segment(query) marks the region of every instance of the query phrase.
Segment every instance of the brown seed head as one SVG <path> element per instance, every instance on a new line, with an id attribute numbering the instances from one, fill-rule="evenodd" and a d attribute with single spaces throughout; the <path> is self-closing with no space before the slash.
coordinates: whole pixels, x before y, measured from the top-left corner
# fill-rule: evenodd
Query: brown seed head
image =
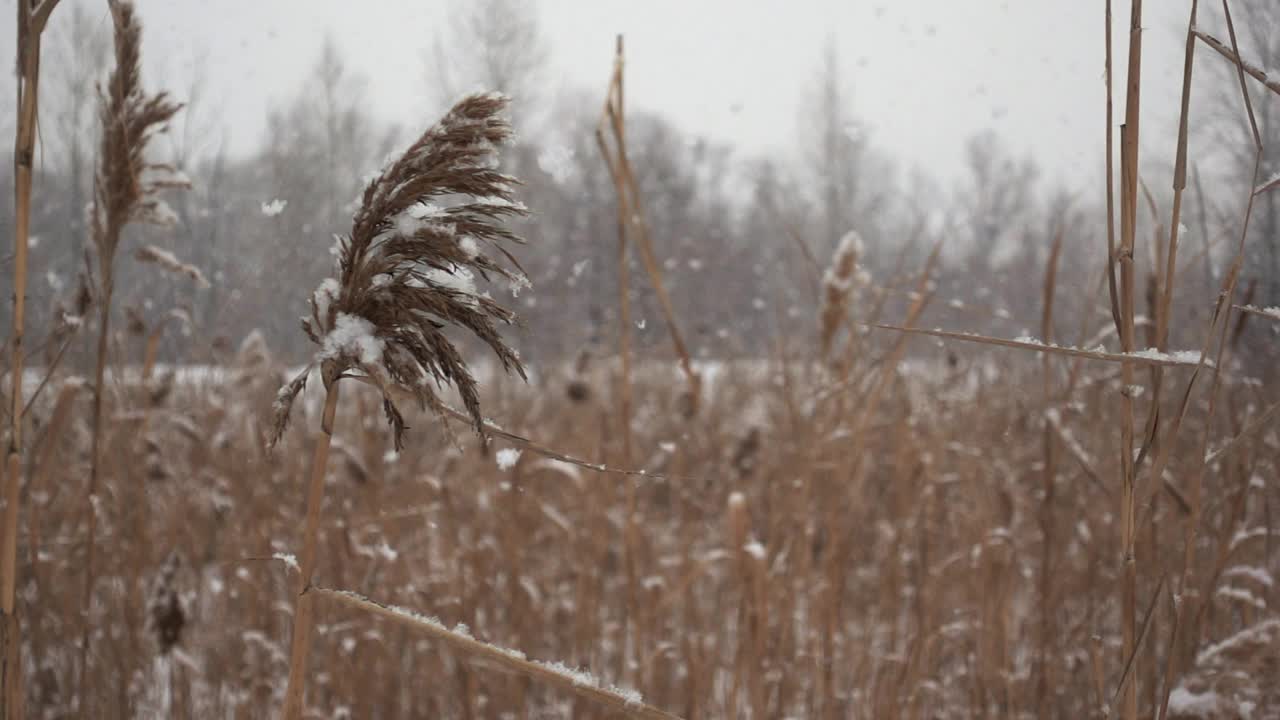
<path id="1" fill-rule="evenodd" d="M 366 186 L 349 235 L 337 238 L 338 276 L 325 280 L 311 296 L 311 314 L 302 321 L 304 331 L 319 348 L 316 358 L 326 387 L 345 375 L 360 375 L 382 390 L 385 414 L 393 429 L 398 450 L 406 425 L 391 390 L 410 394 L 423 408 L 444 411 L 436 391 L 450 385 L 458 391 L 478 433 L 483 433 L 476 381 L 446 330 L 460 330 L 475 335 L 497 355 L 504 369 L 525 376 L 519 357 L 501 338 L 495 326 L 514 322 L 514 313 L 475 288 L 476 279 L 506 278 L 514 295 L 528 280 L 504 245 L 523 242 L 504 222 L 528 211 L 512 197 L 518 180 L 497 170 L 497 147 L 511 140 L 512 129 L 503 116 L 508 100 L 493 93 L 468 95 Z M 292 400 L 306 383 L 305 373 L 281 389 L 276 406 L 275 442 L 285 427 Z M 489 255 L 504 257 L 510 269 Z"/>

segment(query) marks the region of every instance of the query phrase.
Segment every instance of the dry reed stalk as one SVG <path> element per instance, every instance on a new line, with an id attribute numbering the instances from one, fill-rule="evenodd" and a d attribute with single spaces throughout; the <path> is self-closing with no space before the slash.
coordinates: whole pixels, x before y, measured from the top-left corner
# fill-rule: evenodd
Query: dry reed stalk
<path id="1" fill-rule="evenodd" d="M 321 422 L 321 433 L 314 450 L 308 490 L 304 532 L 304 544 L 300 568 L 299 590 L 294 609 L 289 671 L 282 717 L 290 719 L 301 717 L 307 660 L 309 656 L 311 634 L 314 626 L 314 595 L 309 592 L 317 555 L 318 530 L 328 455 L 330 449 L 339 393 L 336 381 L 327 391 Z"/>
<path id="2" fill-rule="evenodd" d="M 619 241 L 617 259 L 619 310 L 619 339 L 620 379 L 618 412 L 623 444 L 623 463 L 629 466 L 633 462 L 632 397 L 632 374 L 630 282 L 627 227 L 632 214 L 627 193 L 623 192 L 623 179 L 605 140 L 602 118 L 594 134 L 614 187 L 617 200 L 617 221 Z M 622 37 L 618 36 L 616 53 L 609 87 L 606 93 L 606 113 L 613 107 L 621 114 L 625 124 Z"/>
<path id="3" fill-rule="evenodd" d="M 619 159 L 613 157 L 605 140 L 604 125 L 606 117 L 616 113 L 618 120 L 611 126 L 621 149 L 625 134 L 625 111 L 623 38 L 620 34 L 616 40 L 615 62 L 606 96 L 605 110 L 595 131 L 595 138 L 614 186 L 617 203 L 618 246 L 617 265 L 619 308 L 619 348 L 620 366 L 618 420 L 621 429 L 624 465 L 631 466 L 634 456 L 632 369 L 632 332 L 628 243 L 628 228 L 639 211 L 632 207 Z M 630 643 L 632 653 L 636 652 L 635 617 L 638 613 L 639 579 L 636 559 L 638 540 L 637 502 L 634 482 L 627 482 L 624 487 L 625 523 L 623 530 L 624 563 L 626 568 L 627 584 L 622 631 L 625 643 Z M 627 660 L 629 653 L 624 651 L 621 655 L 623 673 L 629 673 L 631 665 Z"/>
<path id="4" fill-rule="evenodd" d="M 1113 83 L 1112 4 L 1111 0 L 1106 0 L 1104 13 L 1105 25 L 1105 53 L 1104 68 L 1106 97 L 1105 110 L 1105 145 L 1106 157 L 1105 161 L 1106 215 L 1107 240 L 1108 248 L 1106 271 L 1112 319 L 1117 333 L 1121 332 L 1121 323 L 1115 266 L 1118 259 L 1117 252 L 1115 227 L 1114 186 L 1114 138 Z"/>
<path id="5" fill-rule="evenodd" d="M 642 206 L 640 190 L 629 159 L 626 142 L 624 97 L 623 90 L 624 65 L 623 40 L 620 34 L 616 42 L 616 55 L 613 73 L 606 97 L 605 106 L 596 129 L 597 141 L 604 156 L 618 196 L 620 209 L 624 207 L 630 212 L 623 218 L 626 224 L 634 229 L 637 250 L 658 301 L 688 385 L 687 390 L 689 412 L 696 413 L 700 399 L 701 379 L 694 368 L 680 329 L 657 262 Z M 604 130 L 606 126 L 612 131 L 614 147 L 612 154 L 604 140 Z"/>
<path id="6" fill-rule="evenodd" d="M 1211 48 L 1217 52 L 1234 65 L 1240 68 L 1242 72 L 1252 77 L 1274 93 L 1280 95 L 1280 81 L 1272 77 L 1265 71 L 1252 64 L 1242 60 L 1240 55 L 1234 44 L 1231 48 L 1226 47 L 1223 43 L 1209 34 L 1202 31 L 1197 28 L 1193 28 L 1193 34 Z"/>
<path id="7" fill-rule="evenodd" d="M 1125 110 L 1125 121 L 1121 128 L 1121 222 L 1119 244 L 1120 339 L 1122 351 L 1127 354 L 1135 351 L 1135 253 L 1139 155 L 1142 42 L 1142 0 L 1131 0 Z M 1136 662 L 1138 649 L 1136 616 L 1137 574 L 1135 553 L 1136 535 L 1136 469 L 1133 452 L 1135 431 L 1132 393 L 1124 392 L 1121 398 L 1121 455 L 1122 485 L 1120 515 L 1121 534 L 1120 551 L 1122 570 L 1120 601 L 1122 636 L 1122 656 Z M 1125 686 L 1120 712 L 1124 720 L 1136 720 L 1138 711 L 1138 689 L 1136 681 Z M 1134 364 L 1125 360 L 1121 365 L 1123 387 L 1127 389 L 1134 385 Z"/>
<path id="8" fill-rule="evenodd" d="M 1181 353 L 1170 354 L 1138 352 L 1134 353 L 1117 353 L 1100 350 L 1088 350 L 1072 347 L 1048 345 L 1032 340 L 998 338 L 968 333 L 882 324 L 868 324 L 864 326 L 910 334 L 926 335 L 967 342 L 1001 346 L 1050 354 L 1055 354 L 1124 364 L 1196 368 L 1202 364 L 1203 354 L 1193 353 L 1189 354 Z"/>
<path id="9" fill-rule="evenodd" d="M 455 651 L 468 657 L 473 657 L 523 677 L 531 678 L 599 704 L 625 717 L 641 720 L 679 720 L 678 716 L 645 704 L 636 693 L 600 686 L 589 674 L 567 668 L 562 665 L 530 661 L 521 652 L 476 641 L 469 633 L 449 629 L 439 622 L 404 609 L 382 604 L 349 591 L 312 587 L 308 593 L 328 598 L 349 607 L 403 624 L 432 639 L 444 643 Z"/>
<path id="10" fill-rule="evenodd" d="M 522 450 L 527 450 L 550 460 L 561 462 L 597 473 L 636 477 L 652 480 L 693 480 L 693 478 L 616 466 L 592 462 L 561 452 L 523 436 L 504 429 L 489 419 L 482 419 L 483 433 L 487 439 L 501 439 Z M 347 379 L 378 387 L 394 399 L 411 400 L 415 397 L 412 392 L 396 386 L 382 388 L 369 378 L 360 376 L 348 376 Z M 463 422 L 474 426 L 474 417 L 467 412 L 441 402 L 439 409 L 442 419 Z M 602 425 L 602 431 L 607 427 Z"/>
<path id="11" fill-rule="evenodd" d="M 872 423 L 881 401 L 891 382 L 906 349 L 908 333 L 899 334 L 893 346 L 882 359 L 878 376 L 863 401 L 850 431 L 851 439 L 850 455 L 854 460 L 848 484 L 850 491 L 838 500 L 830 503 L 822 522 L 822 528 L 827 535 L 828 547 L 824 548 L 823 574 L 830 580 L 821 610 L 823 626 L 819 650 L 814 654 L 820 663 L 815 700 L 819 707 L 817 715 L 834 718 L 838 714 L 834 676 L 834 642 L 837 635 L 844 597 L 837 589 L 843 587 L 847 568 L 844 556 L 848 551 L 850 528 L 840 521 L 847 511 L 848 497 L 857 497 L 864 489 L 864 481 L 870 465 L 865 458 Z M 915 323 L 932 298 L 929 288 L 933 271 L 940 257 L 942 246 L 941 239 L 934 246 L 917 278 L 914 298 L 907 310 L 904 329 Z"/>
<path id="12" fill-rule="evenodd" d="M 478 435 L 485 436 L 476 382 L 457 348 L 441 330 L 449 326 L 470 331 L 493 351 L 506 371 L 525 375 L 518 355 L 502 340 L 495 325 L 514 322 L 514 313 L 475 289 L 474 275 L 506 277 L 515 292 L 528 281 L 503 244 L 522 242 L 502 221 L 528 212 L 512 198 L 517 179 L 497 171 L 497 147 L 510 141 L 513 130 L 503 116 L 508 100 L 498 94 L 474 94 L 466 97 L 367 184 L 349 236 L 338 238 L 338 277 L 324 280 L 311 297 L 311 314 L 302 321 L 304 332 L 320 348 L 312 364 L 278 391 L 271 444 L 278 442 L 287 426 L 294 399 L 303 390 L 312 367 L 318 364 L 327 397 L 311 470 L 304 530 L 299 590 L 295 602 L 288 678 L 282 716 L 294 720 L 302 716 L 313 612 L 312 580 L 318 557 L 318 538 L 326 467 L 337 408 L 339 380 L 356 378 L 378 387 L 397 451 L 401 449 L 407 427 L 395 399 L 404 395 L 443 418 L 448 409 L 430 385 L 454 387 L 462 398 L 469 421 Z M 482 247 L 504 255 L 516 270 L 507 269 L 482 251 Z M 463 197 L 465 202 L 438 208 L 432 201 Z"/>
<path id="13" fill-rule="evenodd" d="M 1195 31 L 1198 9 L 1198 0 L 1192 0 L 1186 40 L 1182 91 L 1173 185 L 1174 192 L 1163 294 L 1157 320 L 1157 347 L 1162 350 L 1167 349 L 1167 340 L 1177 266 L 1178 235 L 1180 227 L 1182 197 L 1187 183 L 1187 156 L 1191 86 L 1194 63 Z M 1168 697 L 1171 688 L 1173 667 L 1182 618 L 1183 603 L 1175 602 L 1173 624 L 1163 679 L 1163 696 L 1160 701 L 1159 719 L 1163 720 L 1167 711 Z M 1161 375 L 1158 369 L 1153 374 L 1153 390 L 1152 409 L 1153 419 L 1157 416 L 1159 409 Z M 1188 571 L 1185 567 L 1179 590 L 1185 587 L 1188 580 Z M 1152 437 L 1158 432 L 1158 420 L 1153 420 Z M 1162 475 L 1151 475 L 1152 482 L 1162 482 Z M 1163 440 L 1172 445 L 1173 437 Z M 1161 467 L 1155 472 L 1163 472 Z"/>
<path id="14" fill-rule="evenodd" d="M 23 448 L 22 442 L 24 342 L 34 149 L 38 128 L 38 94 L 41 41 L 46 24 L 59 0 L 18 0 L 17 5 L 17 83 L 14 170 L 15 175 L 13 296 L 14 300 L 10 348 L 12 359 L 9 370 L 11 385 L 9 416 L 10 425 L 4 465 L 0 472 L 5 502 L 4 525 L 0 539 L 0 692 L 0 720 L 21 717 L 23 710 L 21 656 L 21 629 L 16 616 L 15 597 L 17 566 L 17 543 Z"/>
<path id="15" fill-rule="evenodd" d="M 1186 522 L 1182 575 L 1176 600 L 1182 596 L 1192 582 L 1192 569 L 1202 508 L 1202 488 L 1205 469 L 1211 456 L 1208 452 L 1209 439 L 1218 402 L 1221 373 L 1215 373 L 1209 393 L 1209 405 L 1189 491 L 1191 511 Z M 1227 349 L 1227 335 L 1237 280 L 1243 263 L 1244 245 L 1249 229 L 1254 203 L 1258 193 L 1251 189 L 1247 202 L 1236 254 L 1223 285 L 1210 326 L 1210 338 L 1206 345 L 1206 352 L 1219 316 L 1223 319 L 1218 341 L 1217 360 L 1220 364 Z M 1234 53 L 1226 57 L 1236 65 L 1238 78 L 1255 148 L 1255 160 L 1251 188 L 1257 187 L 1264 149 L 1245 77 L 1247 71 L 1241 59 L 1228 1 L 1223 0 L 1222 4 Z M 1164 686 L 1159 716 L 1163 720 L 1167 713 L 1178 648 L 1176 642 L 1184 620 L 1184 599 L 1175 602 L 1175 623 L 1164 676 Z M 1209 603 L 1206 597 L 1202 596 L 1198 613 L 1203 614 Z M 1194 32 L 1194 1 L 1189 33 Z"/>
<path id="16" fill-rule="evenodd" d="M 799 249 L 804 260 L 804 266 L 806 270 L 806 275 L 812 287 L 813 297 L 820 297 L 821 291 L 822 269 L 807 242 L 794 223 L 786 222 L 784 226 L 787 235 Z"/>
<path id="17" fill-rule="evenodd" d="M 87 697 L 85 685 L 91 643 L 92 601 L 95 578 L 98 483 L 101 470 L 105 383 L 114 274 L 114 258 L 126 223 L 142 222 L 168 226 L 176 222 L 176 216 L 158 196 L 163 189 L 183 185 L 171 167 L 146 162 L 146 145 L 156 133 L 165 131 L 167 123 L 182 107 L 170 100 L 164 91 L 150 96 L 141 87 L 140 73 L 141 27 L 131 2 L 114 0 L 110 4 L 114 28 L 115 66 L 104 89 L 99 89 L 99 119 L 102 132 L 90 222 L 91 236 L 98 261 L 98 300 L 99 320 L 92 418 L 93 428 L 85 506 L 87 530 L 87 555 L 82 603 L 83 625 L 81 639 L 77 707 L 83 711 Z"/>
<path id="18" fill-rule="evenodd" d="M 1048 713 L 1049 689 L 1051 682 L 1050 662 L 1054 612 L 1052 591 L 1053 587 L 1051 567 L 1054 535 L 1053 514 L 1056 502 L 1054 494 L 1056 449 L 1054 429 L 1048 419 L 1048 412 L 1053 403 L 1053 373 L 1052 354 L 1046 352 L 1042 357 L 1042 401 L 1046 415 L 1042 432 L 1043 470 L 1043 495 L 1041 499 L 1040 518 L 1042 538 L 1040 576 L 1040 628 L 1037 689 L 1038 712 L 1042 715 Z M 1058 265 L 1064 234 L 1060 225 L 1055 233 L 1048 260 L 1043 284 L 1041 336 L 1046 343 L 1052 344 L 1053 326 L 1053 311 Z"/>
<path id="19" fill-rule="evenodd" d="M 80 393 L 86 387 L 86 383 L 78 376 L 64 380 L 56 397 L 51 415 L 33 449 L 33 458 L 31 462 L 31 477 L 26 491 L 28 495 L 39 492 L 48 487 L 48 479 L 53 468 L 57 465 L 55 453 L 58 441 L 62 436 L 70 422 L 74 404 Z M 32 553 L 38 548 L 40 525 L 37 517 L 33 516 L 29 521 L 28 532 L 31 539 Z"/>

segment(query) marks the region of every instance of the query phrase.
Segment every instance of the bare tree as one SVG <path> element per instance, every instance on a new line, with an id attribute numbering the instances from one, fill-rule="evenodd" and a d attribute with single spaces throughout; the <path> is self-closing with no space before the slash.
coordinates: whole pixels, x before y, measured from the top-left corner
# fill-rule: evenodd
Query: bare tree
<path id="1" fill-rule="evenodd" d="M 810 181 L 822 240 L 815 250 L 825 253 L 832 249 L 840 236 L 854 228 L 875 248 L 880 235 L 878 223 L 890 196 L 889 186 L 893 171 L 891 163 L 870 145 L 868 128 L 855 115 L 853 93 L 842 67 L 839 49 L 834 39 L 829 37 L 824 48 L 816 77 L 817 82 L 802 110 L 800 130 L 806 163 L 813 173 Z"/>
<path id="2" fill-rule="evenodd" d="M 515 102 L 512 113 L 527 116 L 539 103 L 548 57 L 548 49 L 540 32 L 537 4 L 526 0 L 456 0 L 450 5 L 449 31 L 437 35 L 427 70 L 427 85 L 435 89 L 437 103 L 445 107 L 471 86 L 479 85 L 511 96 Z M 519 126 L 527 127 L 529 118 L 522 117 Z"/>

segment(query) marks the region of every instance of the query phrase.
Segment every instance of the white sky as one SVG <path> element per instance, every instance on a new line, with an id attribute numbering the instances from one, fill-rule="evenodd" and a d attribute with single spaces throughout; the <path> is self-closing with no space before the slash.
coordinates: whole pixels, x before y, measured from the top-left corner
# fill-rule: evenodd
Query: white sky
<path id="1" fill-rule="evenodd" d="M 925 167 L 944 180 L 961 175 L 965 138 L 984 128 L 995 129 L 1015 152 L 1030 153 L 1047 171 L 1080 183 L 1100 174 L 1103 121 L 1103 1 L 1099 0 L 852 0 L 844 1 L 623 0 L 543 1 L 540 11 L 555 83 L 601 94 L 608 75 L 616 32 L 627 35 L 628 106 L 660 111 L 685 130 L 731 143 L 745 152 L 788 153 L 802 138 L 802 98 L 812 86 L 826 37 L 836 40 L 857 113 L 870 126 L 872 142 L 910 167 Z M 239 0 L 139 0 L 150 86 L 163 83 L 181 96 L 195 57 L 207 57 L 211 94 L 234 151 L 248 150 L 259 140 L 268 108 L 294 97 L 326 34 L 331 32 L 353 71 L 363 78 L 366 97 L 380 117 L 415 129 L 430 123 L 431 88 L 426 86 L 423 58 L 450 5 L 445 1 Z M 1185 2 L 1147 2 L 1144 73 L 1147 138 L 1173 137 L 1157 129 L 1169 123 L 1178 100 Z M 13 0 L 0 0 L 0 55 L 12 56 Z M 1116 54 L 1124 58 L 1128 3 L 1116 0 Z M 64 0 L 63 6 L 82 1 L 107 24 L 105 1 Z M 59 7 L 52 22 L 57 24 L 67 7 Z"/>

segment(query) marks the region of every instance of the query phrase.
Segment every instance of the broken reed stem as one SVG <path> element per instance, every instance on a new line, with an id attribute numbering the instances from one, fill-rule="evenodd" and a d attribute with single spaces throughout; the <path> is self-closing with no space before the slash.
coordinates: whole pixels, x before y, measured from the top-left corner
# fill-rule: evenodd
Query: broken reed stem
<path id="1" fill-rule="evenodd" d="M 527 659 L 519 652 L 483 643 L 470 636 L 450 630 L 439 623 L 419 617 L 397 608 L 390 607 L 348 591 L 317 587 L 312 587 L 307 594 L 322 596 L 353 608 L 401 623 L 434 640 L 442 642 L 459 654 L 477 658 L 515 674 L 537 680 L 600 704 L 625 717 L 640 720 L 681 720 L 678 716 L 648 705 L 621 692 L 604 689 L 557 668 Z"/>
<path id="2" fill-rule="evenodd" d="M 1114 151 L 1113 128 L 1114 124 L 1112 78 L 1113 61 L 1112 52 L 1112 21 L 1111 0 L 1105 0 L 1105 46 L 1106 122 L 1105 135 L 1106 157 L 1105 162 L 1106 186 L 1106 221 L 1108 249 L 1106 270 L 1111 312 L 1117 334 L 1121 333 L 1121 324 L 1115 272 L 1116 254 L 1114 193 Z"/>
<path id="3" fill-rule="evenodd" d="M 1271 91 L 1280 95 L 1280 81 L 1269 76 L 1269 74 L 1256 66 L 1241 59 L 1238 53 L 1227 47 L 1220 41 L 1209 34 L 1193 28 L 1192 33 L 1198 38 L 1233 64 L 1237 65 L 1242 71 L 1261 83 Z"/>
<path id="4" fill-rule="evenodd" d="M 632 393 L 631 362 L 631 321 L 627 246 L 628 242 L 627 227 L 631 212 L 619 170 L 605 140 L 603 117 L 595 131 L 595 138 L 613 184 L 617 198 L 618 249 L 619 337 L 619 350 L 621 369 L 619 393 L 619 417 L 622 433 L 624 464 L 630 466 L 632 459 L 632 440 L 631 417 Z M 620 114 L 623 107 L 622 36 L 617 37 L 618 48 L 606 96 L 606 114 L 615 106 Z"/>
<path id="5" fill-rule="evenodd" d="M 614 74 L 606 98 L 606 104 L 597 128 L 597 137 L 613 177 L 620 208 L 625 204 L 630 212 L 621 219 L 634 228 L 637 250 L 657 299 L 688 385 L 691 412 L 696 412 L 700 394 L 700 377 L 692 365 L 692 361 L 682 334 L 677 323 L 674 310 L 657 262 L 642 206 L 640 190 L 630 163 L 626 145 L 623 75 L 624 60 L 622 35 L 617 37 Z M 613 158 L 609 160 L 609 151 L 604 141 L 602 130 L 606 122 L 612 131 L 615 145 Z M 623 195 L 628 198 L 624 204 Z"/>
<path id="6" fill-rule="evenodd" d="M 17 20 L 17 121 L 14 146 L 15 212 L 13 286 L 13 314 L 11 344 L 9 435 L 3 472 L 3 489 L 6 506 L 0 552 L 0 648 L 0 720 L 22 716 L 21 636 L 15 608 L 17 538 L 22 468 L 22 444 L 24 337 L 34 151 L 38 127 L 38 83 L 42 32 L 58 0 L 44 0 L 38 4 L 19 0 Z"/>
<path id="7" fill-rule="evenodd" d="M 282 715 L 285 720 L 298 720 L 302 715 L 307 663 L 309 658 L 314 610 L 314 595 L 309 592 L 316 562 L 320 515 L 324 494 L 324 483 L 339 394 L 339 380 L 335 379 L 326 389 L 326 397 L 321 423 L 321 433 L 316 442 L 310 477 L 304 531 L 304 542 L 300 568 L 299 590 L 294 607 L 289 672 Z"/>
<path id="8" fill-rule="evenodd" d="M 622 35 L 618 35 L 612 76 L 606 95 L 605 107 L 595 133 L 599 147 L 614 185 L 617 198 L 619 243 L 618 250 L 618 271 L 621 372 L 621 381 L 619 411 L 622 428 L 624 463 L 629 467 L 633 457 L 631 366 L 631 315 L 628 258 L 628 226 L 637 229 L 637 246 L 646 238 L 644 225 L 639 220 L 639 199 L 633 186 L 629 188 L 630 171 L 625 152 L 624 48 Z M 628 479 L 624 488 L 626 516 L 623 532 L 624 562 L 627 588 L 622 620 L 624 648 L 621 657 L 624 676 L 629 674 L 631 663 L 628 658 L 642 656 L 638 617 L 640 611 L 638 555 L 639 531 L 637 519 L 638 507 L 635 483 Z M 667 315 L 668 325 L 676 341 L 677 350 L 684 360 L 683 346 L 671 317 Z M 606 119 L 614 137 L 616 156 L 610 152 L 604 133 Z M 664 291 L 659 294 L 665 314 L 670 307 Z M 648 271 L 649 266 L 642 247 L 642 256 Z"/>
<path id="9" fill-rule="evenodd" d="M 862 326 L 898 331 L 903 333 L 925 335 L 981 344 L 995 345 L 1052 354 L 1085 358 L 1100 361 L 1141 365 L 1157 365 L 1168 366 L 1197 367 L 1202 363 L 1174 355 L 1161 355 L 1116 353 L 1099 350 L 1083 350 L 1079 348 L 1048 345 L 1028 340 L 998 338 L 969 333 L 876 323 L 857 323 Z"/>

